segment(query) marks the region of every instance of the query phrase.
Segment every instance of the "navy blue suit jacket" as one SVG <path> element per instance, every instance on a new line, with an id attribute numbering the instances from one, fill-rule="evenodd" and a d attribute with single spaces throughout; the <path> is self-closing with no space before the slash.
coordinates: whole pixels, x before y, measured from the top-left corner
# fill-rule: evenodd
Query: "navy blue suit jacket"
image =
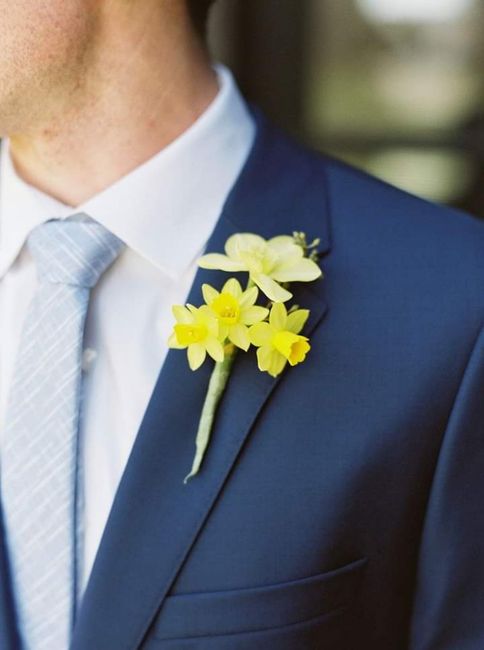
<path id="1" fill-rule="evenodd" d="M 184 486 L 183 479 L 191 465 L 197 424 L 212 363 L 194 373 L 189 370 L 184 352 L 170 351 L 160 373 L 114 503 L 74 631 L 72 650 L 359 650 L 483 650 L 484 638 L 484 228 L 476 219 L 410 196 L 349 167 L 302 148 L 275 129 L 256 108 L 257 131 L 254 149 L 228 198 L 207 250 L 220 252 L 227 237 L 236 232 L 255 232 L 267 237 L 299 230 L 320 238 L 324 279 L 308 284 L 293 284 L 296 302 L 312 311 L 305 331 L 313 345 L 306 361 L 275 378 L 258 371 L 254 354 L 239 354 L 218 413 L 212 439 L 200 474 Z M 5 553 L 0 547 L 0 650 L 18 650 Z M 199 304 L 203 281 L 219 286 L 226 278 L 223 273 L 199 270 L 188 301 Z"/>

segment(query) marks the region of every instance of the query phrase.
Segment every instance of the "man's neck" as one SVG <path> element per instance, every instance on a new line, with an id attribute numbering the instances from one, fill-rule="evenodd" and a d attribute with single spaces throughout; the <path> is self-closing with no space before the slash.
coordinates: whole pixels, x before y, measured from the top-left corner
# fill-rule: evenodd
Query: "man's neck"
<path id="1" fill-rule="evenodd" d="M 212 101 L 218 90 L 216 75 L 207 57 L 195 40 L 174 34 L 165 40 L 147 37 L 131 27 L 124 33 L 114 31 L 103 35 L 104 43 L 96 62 L 90 69 L 77 99 L 67 104 L 43 124 L 27 133 L 14 133 L 9 135 L 12 160 L 19 175 L 27 182 L 64 203 L 75 207 L 114 182 L 141 164 L 174 140 L 192 124 Z"/>

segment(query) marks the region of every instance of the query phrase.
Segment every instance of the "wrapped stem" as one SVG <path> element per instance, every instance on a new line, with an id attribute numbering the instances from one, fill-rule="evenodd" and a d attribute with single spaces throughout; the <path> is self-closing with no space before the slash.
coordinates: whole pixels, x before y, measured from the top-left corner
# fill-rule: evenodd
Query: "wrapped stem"
<path id="1" fill-rule="evenodd" d="M 237 351 L 237 349 L 232 343 L 226 346 L 224 361 L 216 363 L 211 375 L 200 419 L 196 437 L 196 451 L 190 473 L 184 478 L 184 485 L 192 477 L 198 473 L 203 457 L 209 441 L 215 415 L 218 405 L 226 386 Z"/>

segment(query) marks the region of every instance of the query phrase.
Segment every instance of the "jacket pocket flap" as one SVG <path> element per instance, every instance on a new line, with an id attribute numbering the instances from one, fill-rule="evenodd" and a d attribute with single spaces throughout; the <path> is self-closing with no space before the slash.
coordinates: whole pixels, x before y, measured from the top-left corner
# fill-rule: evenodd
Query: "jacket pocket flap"
<path id="1" fill-rule="evenodd" d="M 257 587 L 218 591 L 178 594 L 167 597 L 154 624 L 153 636 L 160 639 L 170 639 L 184 637 L 225 634 L 252 631 L 300 622 L 342 608 L 350 603 L 355 592 L 367 560 L 363 558 L 332 571 L 290 581 Z"/>

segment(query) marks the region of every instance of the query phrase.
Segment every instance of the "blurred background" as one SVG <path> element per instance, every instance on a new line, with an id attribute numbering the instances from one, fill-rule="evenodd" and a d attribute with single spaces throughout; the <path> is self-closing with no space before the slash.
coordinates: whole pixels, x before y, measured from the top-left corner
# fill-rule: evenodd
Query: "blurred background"
<path id="1" fill-rule="evenodd" d="M 275 122 L 309 145 L 347 161 L 407 190 L 433 200 L 454 205 L 484 218 L 484 0 L 218 0 L 212 13 L 209 26 L 209 40 L 213 56 L 231 67 L 246 97 L 259 104 Z"/>

